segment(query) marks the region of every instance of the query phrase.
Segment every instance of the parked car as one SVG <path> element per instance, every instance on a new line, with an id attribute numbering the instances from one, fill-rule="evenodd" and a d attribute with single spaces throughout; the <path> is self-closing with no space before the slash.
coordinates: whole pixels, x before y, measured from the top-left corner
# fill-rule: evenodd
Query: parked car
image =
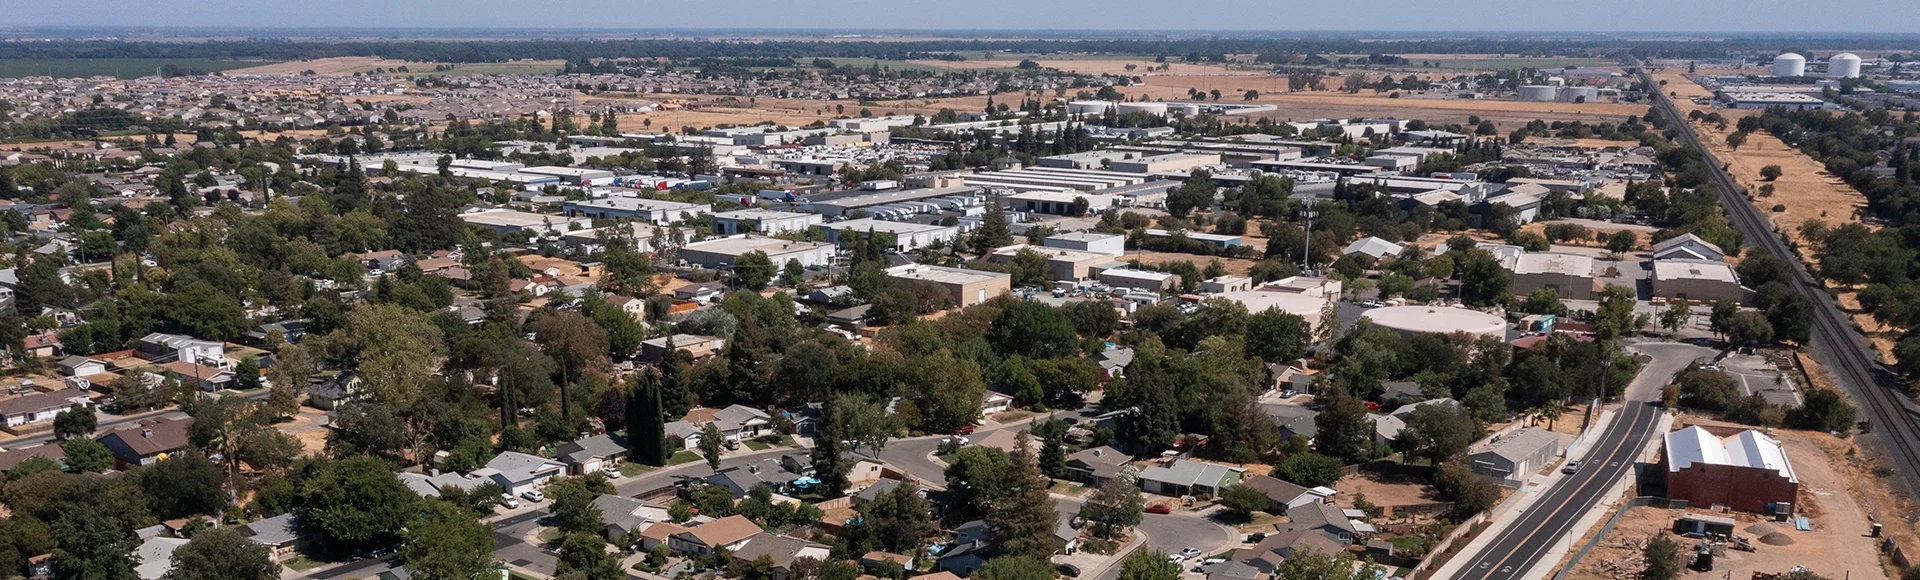
<path id="1" fill-rule="evenodd" d="M 520 507 L 520 501 L 511 494 L 502 493 L 499 502 L 499 503 L 508 509 L 516 509 Z"/>
<path id="2" fill-rule="evenodd" d="M 1185 547 L 1177 554 L 1180 560 L 1187 560 L 1201 555 L 1201 551 L 1196 548 L 1190 547 Z"/>
<path id="3" fill-rule="evenodd" d="M 622 477 L 620 470 L 612 466 L 602 467 L 600 471 L 606 477 L 610 479 L 616 479 Z"/>
<path id="4" fill-rule="evenodd" d="M 1148 505 L 1144 510 L 1146 513 L 1163 514 L 1171 514 L 1173 510 L 1170 506 L 1163 504 Z"/>
<path id="5" fill-rule="evenodd" d="M 1077 566 L 1067 563 L 1056 564 L 1055 569 L 1062 575 L 1068 577 L 1078 577 L 1081 572 Z"/>
<path id="6" fill-rule="evenodd" d="M 537 503 L 544 500 L 544 494 L 538 490 L 528 490 L 520 494 L 521 497 L 531 502 Z"/>
<path id="7" fill-rule="evenodd" d="M 975 433 L 976 426 L 969 424 L 960 427 L 955 430 L 955 435 L 969 435 Z"/>

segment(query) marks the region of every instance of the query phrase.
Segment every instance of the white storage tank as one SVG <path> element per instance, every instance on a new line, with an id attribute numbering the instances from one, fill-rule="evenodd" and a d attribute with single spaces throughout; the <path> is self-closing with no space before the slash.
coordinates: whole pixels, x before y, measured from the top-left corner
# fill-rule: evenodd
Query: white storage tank
<path id="1" fill-rule="evenodd" d="M 1106 110 L 1113 107 L 1114 103 L 1107 101 L 1074 101 L 1068 103 L 1068 112 L 1076 114 L 1104 114 Z"/>
<path id="2" fill-rule="evenodd" d="M 1573 87 L 1565 87 L 1560 89 L 1557 97 L 1559 101 L 1572 103 L 1577 102 L 1584 103 L 1597 101 L 1598 91 L 1596 87 L 1575 86 Z"/>
<path id="3" fill-rule="evenodd" d="M 1124 102 L 1117 105 L 1117 113 L 1122 115 L 1134 112 L 1141 112 L 1158 116 L 1163 116 L 1167 114 L 1169 108 L 1166 103 L 1149 102 Z"/>
<path id="4" fill-rule="evenodd" d="M 1464 308 L 1436 306 L 1400 306 L 1367 310 L 1361 317 L 1370 320 L 1375 324 L 1394 330 L 1405 336 L 1424 333 L 1447 334 L 1462 332 L 1472 335 L 1505 338 L 1508 325 L 1504 319 L 1498 316 Z"/>
<path id="5" fill-rule="evenodd" d="M 1834 78 L 1858 78 L 1860 74 L 1862 59 L 1856 55 L 1849 53 L 1841 53 L 1831 57 L 1828 62 L 1828 76 Z"/>
<path id="6" fill-rule="evenodd" d="M 1518 88 L 1518 98 L 1523 101 L 1546 102 L 1551 102 L 1556 100 L 1560 88 L 1548 85 L 1523 85 Z"/>
<path id="7" fill-rule="evenodd" d="M 1806 59 L 1802 56 L 1794 53 L 1783 53 L 1774 59 L 1772 67 L 1772 76 L 1784 78 L 1805 76 Z"/>

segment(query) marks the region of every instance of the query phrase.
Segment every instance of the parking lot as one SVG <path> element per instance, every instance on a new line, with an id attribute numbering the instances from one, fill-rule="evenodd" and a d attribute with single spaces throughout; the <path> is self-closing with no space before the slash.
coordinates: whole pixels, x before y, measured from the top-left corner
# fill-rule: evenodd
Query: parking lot
<path id="1" fill-rule="evenodd" d="M 1772 404 L 1795 408 L 1801 404 L 1802 399 L 1792 375 L 1783 369 L 1783 359 L 1769 357 L 1761 350 L 1753 354 L 1731 353 L 1717 364 L 1722 371 L 1734 378 L 1740 386 L 1743 396 L 1758 394 Z"/>

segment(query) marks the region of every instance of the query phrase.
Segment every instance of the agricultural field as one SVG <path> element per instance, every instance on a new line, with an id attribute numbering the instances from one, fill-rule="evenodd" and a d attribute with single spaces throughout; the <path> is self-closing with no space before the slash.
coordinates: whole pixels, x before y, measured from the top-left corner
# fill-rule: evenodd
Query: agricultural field
<path id="1" fill-rule="evenodd" d="M 356 73 L 368 73 L 376 69 L 392 70 L 401 66 L 408 66 L 409 72 L 400 76 L 481 75 L 496 74 L 548 74 L 559 72 L 564 66 L 564 62 L 557 60 L 524 60 L 495 63 L 454 63 L 455 69 L 448 71 L 434 71 L 435 66 L 448 63 L 424 62 L 414 62 L 373 57 L 337 57 L 259 65 L 232 71 L 236 74 L 296 74 L 310 70 L 321 76 L 350 76 Z"/>
<path id="2" fill-rule="evenodd" d="M 0 77 L 11 78 L 39 76 L 49 76 L 61 78 L 80 78 L 98 76 L 109 76 L 124 79 L 129 79 L 155 75 L 160 68 L 170 64 L 179 69 L 209 72 L 216 71 L 226 71 L 261 66 L 263 62 L 203 59 L 156 59 L 122 58 L 118 59 L 0 59 Z"/>

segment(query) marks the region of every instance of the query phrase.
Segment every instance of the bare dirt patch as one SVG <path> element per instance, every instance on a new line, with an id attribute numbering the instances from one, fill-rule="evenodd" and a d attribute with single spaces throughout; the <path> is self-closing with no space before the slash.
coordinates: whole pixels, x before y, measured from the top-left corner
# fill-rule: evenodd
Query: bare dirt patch
<path id="1" fill-rule="evenodd" d="M 1423 468 L 1392 465 L 1392 469 L 1375 469 L 1371 466 L 1363 467 L 1359 473 L 1344 477 L 1332 486 L 1341 493 L 1335 496 L 1336 505 L 1352 508 L 1355 497 L 1362 495 L 1371 503 L 1378 506 L 1395 506 L 1434 503 Z"/>

